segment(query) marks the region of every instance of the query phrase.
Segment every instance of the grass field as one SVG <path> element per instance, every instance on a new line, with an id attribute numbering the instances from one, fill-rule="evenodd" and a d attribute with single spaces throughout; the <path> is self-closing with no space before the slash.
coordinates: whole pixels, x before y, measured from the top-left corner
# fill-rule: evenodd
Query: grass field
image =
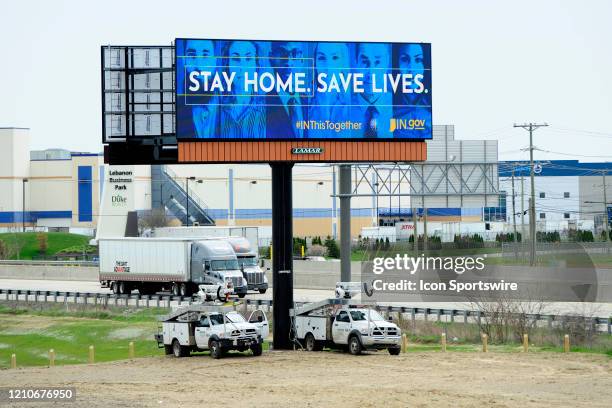
<path id="1" fill-rule="evenodd" d="M 48 364 L 48 349 L 55 349 L 57 365 L 87 363 L 89 345 L 94 345 L 96 362 L 119 360 L 128 358 L 128 346 L 130 341 L 135 342 L 135 355 L 139 357 L 163 354 L 163 350 L 158 349 L 153 337 L 157 330 L 156 316 L 166 311 L 151 309 L 125 314 L 105 312 L 87 312 L 67 313 L 58 308 L 40 312 L 31 312 L 20 309 L 10 309 L 0 306 L 0 367 L 9 367 L 11 353 L 17 354 L 17 362 L 19 366 L 39 366 Z"/>
<path id="2" fill-rule="evenodd" d="M 13 254 L 10 259 L 31 259 L 39 255 L 39 244 L 37 238 L 38 233 L 32 232 L 26 232 L 24 233 L 0 233 L 0 240 L 4 241 L 7 246 L 19 245 L 21 248 L 19 254 Z M 88 244 L 90 237 L 82 235 L 56 232 L 43 233 L 47 236 L 47 243 L 48 247 L 46 253 L 48 255 L 53 255 L 62 250 L 71 247 L 81 247 Z"/>

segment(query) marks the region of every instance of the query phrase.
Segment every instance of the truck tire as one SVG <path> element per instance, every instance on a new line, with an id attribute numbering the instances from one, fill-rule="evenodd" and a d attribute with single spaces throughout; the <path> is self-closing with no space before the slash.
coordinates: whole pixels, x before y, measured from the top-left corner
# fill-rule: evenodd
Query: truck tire
<path id="1" fill-rule="evenodd" d="M 178 284 L 177 283 L 173 283 L 172 285 L 171 292 L 173 296 L 179 296 L 180 294 L 180 289 Z"/>
<path id="2" fill-rule="evenodd" d="M 114 294 L 117 295 L 119 294 L 119 287 L 118 282 L 114 281 L 111 284 L 111 289 Z"/>
<path id="3" fill-rule="evenodd" d="M 180 292 L 180 296 L 184 297 L 188 297 L 191 296 L 191 290 L 190 286 L 186 283 L 181 283 L 179 288 Z"/>
<path id="4" fill-rule="evenodd" d="M 308 333 L 304 339 L 305 345 L 306 350 L 310 352 L 316 351 L 317 345 L 316 346 L 316 341 L 313 334 L 312 333 Z"/>
<path id="5" fill-rule="evenodd" d="M 119 285 L 119 294 L 129 294 L 131 293 L 131 289 L 128 284 L 127 282 L 121 281 L 117 284 Z"/>
<path id="6" fill-rule="evenodd" d="M 189 356 L 190 352 L 188 347 L 180 345 L 179 340 L 175 339 L 172 344 L 172 348 L 174 356 L 178 358 L 185 357 Z"/>
<path id="7" fill-rule="evenodd" d="M 226 298 L 222 293 L 221 291 L 222 289 L 220 286 L 217 291 L 217 297 L 219 301 L 225 302 Z"/>
<path id="8" fill-rule="evenodd" d="M 261 356 L 263 351 L 263 348 L 261 343 L 257 343 L 259 344 L 252 345 L 250 348 L 253 354 L 253 356 Z"/>
<path id="9" fill-rule="evenodd" d="M 240 298 L 244 298 L 246 295 L 246 293 L 239 293 L 238 296 Z"/>
<path id="10" fill-rule="evenodd" d="M 400 354 L 401 350 L 401 348 L 397 347 L 392 347 L 394 348 L 389 348 L 388 351 L 390 355 L 394 355 L 395 356 Z"/>
<path id="11" fill-rule="evenodd" d="M 223 353 L 221 345 L 217 340 L 211 340 L 209 346 L 211 358 L 218 359 L 222 357 Z"/>
<path id="12" fill-rule="evenodd" d="M 259 289 L 259 293 L 261 294 L 265 294 L 267 290 L 268 289 Z"/>
<path id="13" fill-rule="evenodd" d="M 349 353 L 353 355 L 357 355 L 361 354 L 362 348 L 359 338 L 355 335 L 351 335 L 348 342 L 348 347 Z"/>

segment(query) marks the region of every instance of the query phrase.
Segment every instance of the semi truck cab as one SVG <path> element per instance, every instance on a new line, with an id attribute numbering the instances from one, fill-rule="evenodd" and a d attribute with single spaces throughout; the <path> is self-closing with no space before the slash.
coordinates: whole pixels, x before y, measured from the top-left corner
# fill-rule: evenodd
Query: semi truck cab
<path id="1" fill-rule="evenodd" d="M 252 247 L 248 239 L 242 237 L 232 236 L 227 239 L 236 254 L 240 268 L 247 281 L 248 289 L 258 291 L 263 294 L 268 290 L 268 280 L 264 270 L 258 265 L 258 254 Z"/>
<path id="2" fill-rule="evenodd" d="M 195 242 L 192 251 L 192 278 L 196 283 L 211 284 L 221 284 L 232 290 L 232 293 L 237 295 L 242 298 L 246 295 L 248 288 L 247 282 L 242 273 L 236 256 L 232 247 L 229 243 L 221 239 L 214 240 L 203 240 Z"/>

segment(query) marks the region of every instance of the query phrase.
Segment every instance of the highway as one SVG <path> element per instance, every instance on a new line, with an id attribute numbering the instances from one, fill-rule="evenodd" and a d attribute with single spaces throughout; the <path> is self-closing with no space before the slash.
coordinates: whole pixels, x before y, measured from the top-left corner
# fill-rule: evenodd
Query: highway
<path id="1" fill-rule="evenodd" d="M 106 288 L 101 288 L 99 283 L 95 281 L 75 281 L 8 279 L 0 279 L 0 289 L 11 289 L 53 291 L 86 292 L 94 293 L 111 294 L 110 290 Z M 546 309 L 541 311 L 542 314 L 577 314 L 587 316 L 608 317 L 612 316 L 612 303 L 583 303 L 561 302 L 551 302 L 546 304 Z M 412 302 L 410 303 L 388 303 L 388 305 L 421 308 L 442 309 L 475 310 L 474 306 L 468 303 L 460 302 Z M 334 297 L 333 289 L 328 290 L 312 289 L 294 289 L 294 302 L 313 302 Z M 264 295 L 252 291 L 246 296 L 250 299 L 263 299 L 268 300 L 272 299 L 272 289 L 270 288 Z"/>

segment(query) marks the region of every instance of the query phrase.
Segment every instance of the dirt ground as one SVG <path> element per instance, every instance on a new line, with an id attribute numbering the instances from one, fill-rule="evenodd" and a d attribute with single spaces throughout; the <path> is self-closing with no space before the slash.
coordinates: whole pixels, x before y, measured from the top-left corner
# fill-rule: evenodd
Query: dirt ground
<path id="1" fill-rule="evenodd" d="M 521 407 L 579 406 L 609 407 L 612 399 L 612 359 L 603 355 L 546 353 L 492 353 L 442 352 L 412 353 L 396 356 L 381 352 L 356 357 L 338 352 L 313 353 L 273 351 L 258 357 L 231 355 L 224 359 L 214 360 L 205 354 L 187 358 L 159 357 L 92 365 L 80 365 L 49 368 L 28 368 L 0 371 L 0 386 L 75 386 L 77 391 L 77 401 L 65 406 L 76 407 L 194 407 L 199 406 L 276 407 L 412 407 L 439 406 L 470 407 L 474 406 Z M 30 407 L 43 405 L 21 403 Z"/>

